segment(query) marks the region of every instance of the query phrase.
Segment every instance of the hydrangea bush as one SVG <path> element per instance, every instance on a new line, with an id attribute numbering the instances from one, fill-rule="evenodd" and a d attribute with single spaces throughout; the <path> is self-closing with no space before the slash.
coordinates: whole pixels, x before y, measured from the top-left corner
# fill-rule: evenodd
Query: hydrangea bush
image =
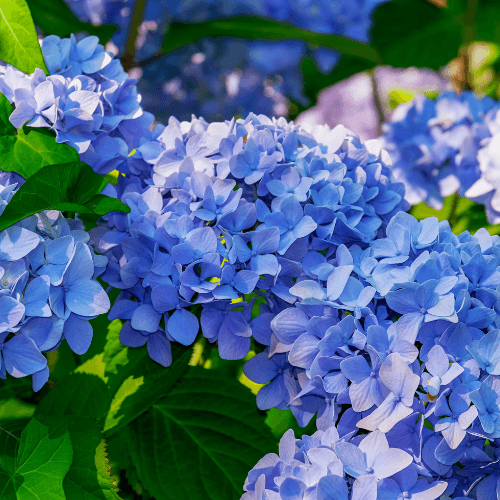
<path id="1" fill-rule="evenodd" d="M 498 103 L 487 96 L 479 98 L 471 92 L 464 92 L 459 95 L 452 92 L 447 92 L 438 96 L 436 100 L 420 95 L 411 101 L 398 106 L 389 122 L 383 125 L 382 145 L 389 153 L 393 162 L 393 173 L 396 179 L 405 184 L 406 198 L 412 206 L 424 201 L 433 208 L 440 209 L 444 198 L 457 193 L 485 206 L 488 221 L 492 224 L 499 224 L 500 204 L 498 200 L 497 162 L 499 110 Z"/>
<path id="2" fill-rule="evenodd" d="M 92 179 L 83 175 L 64 187 L 69 162 L 60 166 L 59 201 L 43 200 L 49 188 L 45 166 L 25 178 L 15 172 L 0 172 L 0 364 L 0 378 L 32 376 L 32 388 L 39 393 L 6 419 L 0 405 L 0 439 L 15 455 L 0 459 L 0 484 L 8 499 L 41 491 L 32 478 L 42 470 L 52 498 L 60 500 L 99 495 L 107 499 L 121 499 L 107 465 L 105 435 L 114 465 L 130 486 L 127 499 L 143 493 L 154 498 L 237 498 L 244 500 L 498 500 L 500 446 L 500 238 L 482 230 L 455 235 L 449 222 L 430 217 L 418 220 L 409 212 L 410 204 L 424 200 L 435 206 L 454 191 L 485 203 L 492 218 L 495 212 L 497 103 L 470 93 L 444 94 L 435 101 L 420 97 L 397 110 L 382 139 L 364 142 L 343 126 L 302 127 L 284 119 L 255 114 L 212 123 L 193 115 L 189 122 L 170 117 L 165 127 L 143 110 L 136 83 L 94 36 L 62 38 L 51 35 L 43 40 L 41 50 L 46 67 L 25 73 L 8 64 L 0 72 L 0 93 L 13 105 L 1 128 L 17 140 L 43 128 L 55 147 L 64 142 L 86 164 Z M 107 312 L 110 323 L 106 338 L 100 333 L 96 352 L 75 369 L 56 374 L 63 339 L 77 356 L 87 353 L 94 335 L 89 321 Z M 282 432 L 277 451 L 260 412 L 292 414 L 287 426 L 309 429 Z M 7 224 L 5 216 L 25 200 L 27 215 Z M 96 215 L 94 227 L 85 227 L 76 209 Z M 233 377 L 240 368 L 239 380 L 255 388 L 256 402 Z M 116 178 L 106 188 L 98 174 Z M 108 292 L 119 292 L 111 307 Z M 55 387 L 46 387 L 50 376 L 56 377 Z M 214 359 L 224 368 L 211 370 Z M 160 476 L 171 461 L 167 476 Z"/>

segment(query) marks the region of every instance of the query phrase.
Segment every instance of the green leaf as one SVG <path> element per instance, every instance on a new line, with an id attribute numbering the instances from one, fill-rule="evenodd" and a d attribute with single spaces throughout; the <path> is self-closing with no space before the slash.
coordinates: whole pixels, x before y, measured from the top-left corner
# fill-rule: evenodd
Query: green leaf
<path id="1" fill-rule="evenodd" d="M 150 359 L 146 348 L 128 348 L 119 342 L 120 320 L 115 320 L 109 325 L 108 336 L 104 352 L 97 355 L 81 364 L 74 372 L 68 375 L 49 391 L 40 404 L 37 410 L 39 414 L 66 416 L 79 416 L 92 417 L 104 425 L 107 434 L 114 434 L 150 408 L 156 401 L 167 393 L 169 389 L 182 375 L 186 369 L 191 355 L 191 350 L 177 345 L 172 345 L 173 364 L 166 368 Z"/>
<path id="2" fill-rule="evenodd" d="M 116 392 L 105 420 L 104 430 L 108 436 L 114 434 L 144 413 L 173 386 L 188 368 L 188 364 L 192 353 L 191 349 L 182 348 L 173 344 L 172 349 L 173 360 L 171 366 L 166 368 L 156 363 L 145 363 L 142 370 L 127 377 Z"/>
<path id="3" fill-rule="evenodd" d="M 192 350 L 175 344 L 171 344 L 173 360 L 172 365 L 166 368 L 151 360 L 146 348 L 129 348 L 120 343 L 119 336 L 122 323 L 118 320 L 114 320 L 109 326 L 103 359 L 108 390 L 112 398 L 105 422 L 104 428 L 107 435 L 113 435 L 136 418 L 147 411 L 158 399 L 165 395 L 172 386 L 187 370 Z"/>
<path id="4" fill-rule="evenodd" d="M 42 54 L 32 17 L 25 0 L 2 0 L 0 3 L 0 59 L 14 66 L 25 73 L 31 73 L 37 68 L 41 68 L 47 75 L 48 73 Z"/>
<path id="5" fill-rule="evenodd" d="M 500 15 L 500 5 L 497 0 L 479 0 L 475 22 L 475 39 L 481 41 L 492 42 L 500 44 L 500 27 L 498 23 L 498 19 Z"/>
<path id="6" fill-rule="evenodd" d="M 73 13 L 67 4 L 62 0 L 27 0 L 35 24 L 47 35 L 56 35 L 63 38 L 68 37 L 73 33 L 82 32 L 86 32 L 90 35 L 97 36 L 103 45 L 108 41 L 116 30 L 116 26 L 108 25 L 95 26 L 89 23 L 85 23 L 79 20 Z"/>
<path id="7" fill-rule="evenodd" d="M 439 210 L 433 209 L 423 202 L 410 208 L 410 213 L 419 220 L 429 217 L 436 217 L 441 221 L 447 220 L 450 224 L 451 228 L 455 234 L 459 234 L 466 230 L 473 234 L 480 228 L 485 228 L 491 235 L 500 234 L 500 225 L 490 225 L 487 220 L 484 205 L 477 204 L 466 198 L 462 198 L 455 194 L 444 199 L 443 209 Z"/>
<path id="8" fill-rule="evenodd" d="M 66 421 L 58 419 L 40 418 L 34 417 L 27 425 L 21 433 L 15 461 L 5 461 L 0 466 L 0 498 L 23 500 L 41 499 L 46 500 L 66 500 L 63 488 L 63 481 L 70 468 L 73 457 L 72 445 Z"/>
<path id="9" fill-rule="evenodd" d="M 72 373 L 48 391 L 46 396 L 42 400 L 37 409 L 37 414 L 59 416 L 79 416 L 92 417 L 98 420 L 103 420 L 112 397 L 109 393 L 104 375 L 104 365 L 102 361 L 102 355 L 98 355 L 82 364 Z"/>
<path id="10" fill-rule="evenodd" d="M 111 474 L 106 451 L 106 444 L 102 435 L 101 429 L 95 420 L 88 418 L 81 417 L 71 419 L 69 423 L 69 430 L 73 447 L 74 453 L 72 466 L 63 482 L 64 491 L 66 495 L 66 500 L 120 500 L 117 491 L 116 480 Z"/>
<path id="11" fill-rule="evenodd" d="M 285 432 L 290 429 L 294 430 L 295 436 L 312 435 L 317 430 L 316 423 L 316 417 L 314 417 L 305 428 L 301 428 L 298 424 L 296 419 L 291 410 L 281 410 L 274 408 L 267 411 L 266 424 L 270 429 L 276 441 L 279 441 Z"/>
<path id="12" fill-rule="evenodd" d="M 457 56 L 462 43 L 463 27 L 463 14 L 451 8 L 440 8 L 425 0 L 393 0 L 378 7 L 375 11 L 373 17 L 373 27 L 371 33 L 372 45 L 379 53 L 384 64 L 399 68 L 414 67 L 425 67 L 437 70 Z"/>
<path id="13" fill-rule="evenodd" d="M 0 478 L 2 474 L 1 470 L 15 470 L 15 465 L 16 457 L 22 430 L 25 428 L 29 421 L 29 418 L 17 418 L 19 419 L 8 420 L 0 422 Z"/>
<path id="14" fill-rule="evenodd" d="M 117 199 L 104 200 L 104 196 L 99 194 L 107 183 L 106 179 L 95 173 L 90 166 L 82 162 L 73 162 L 61 164 L 45 166 L 29 178 L 16 192 L 0 217 L 0 231 L 28 216 L 47 210 L 69 211 L 104 215 L 110 211 L 130 212 L 130 208 Z"/>
<path id="15" fill-rule="evenodd" d="M 6 420 L 23 419 L 32 417 L 36 407 L 32 404 L 26 402 L 16 398 L 11 398 L 7 400 L 0 401 L 0 423 Z"/>
<path id="16" fill-rule="evenodd" d="M 9 117 L 12 112 L 12 107 L 6 97 L 0 94 L 0 170 L 7 172 L 14 171 L 26 178 L 30 177 L 46 165 L 80 160 L 77 151 L 68 145 L 56 143 L 54 132 L 41 128 L 34 128 L 24 127 L 18 130 L 9 122 Z"/>
<path id="17" fill-rule="evenodd" d="M 187 24 L 183 23 L 171 23 L 163 41 L 163 51 L 167 53 L 205 37 L 232 37 L 265 40 L 281 40 L 285 39 L 300 40 L 314 46 L 321 46 L 336 50 L 342 53 L 364 59 L 376 64 L 380 62 L 380 58 L 375 50 L 367 44 L 337 35 L 329 35 L 298 28 L 292 25 L 268 19 L 253 17 L 235 17 L 226 19 L 214 20 L 202 23 Z"/>
<path id="18" fill-rule="evenodd" d="M 235 380 L 228 378 L 217 371 L 191 367 L 187 373 L 164 398 L 155 404 L 152 409 L 129 426 L 131 430 L 130 450 L 133 463 L 140 481 L 149 493 L 157 500 L 204 500 L 237 499 L 241 497 L 244 481 L 249 470 L 268 452 L 277 451 L 276 441 L 264 422 L 264 418 L 256 408 L 254 395 Z"/>

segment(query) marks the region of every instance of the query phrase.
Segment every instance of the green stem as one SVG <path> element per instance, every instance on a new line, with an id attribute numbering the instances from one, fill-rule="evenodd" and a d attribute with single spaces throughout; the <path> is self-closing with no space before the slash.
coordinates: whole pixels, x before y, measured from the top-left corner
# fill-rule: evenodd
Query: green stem
<path id="1" fill-rule="evenodd" d="M 473 90 L 473 82 L 471 69 L 470 65 L 471 47 L 476 38 L 476 20 L 478 8 L 478 0 L 468 0 L 466 9 L 464 15 L 463 45 L 461 51 L 464 64 L 464 69 L 463 90 Z"/>
<path id="2" fill-rule="evenodd" d="M 136 0 L 135 3 L 130 24 L 122 62 L 123 67 L 125 71 L 129 71 L 133 66 L 135 62 L 135 45 L 138 33 L 138 29 L 143 17 L 146 4 L 146 0 Z"/>
<path id="3" fill-rule="evenodd" d="M 452 204 L 448 218 L 448 221 L 452 231 L 454 227 L 457 221 L 456 222 L 457 210 L 459 201 L 459 197 L 458 194 L 454 194 L 453 196 L 452 194 Z"/>
<path id="4" fill-rule="evenodd" d="M 376 76 L 376 68 L 372 68 L 374 69 L 368 71 L 370 78 L 373 96 L 374 103 L 377 114 L 377 135 L 380 136 L 382 132 L 382 125 L 386 119 L 385 115 L 384 108 L 378 87 Z"/>
<path id="5" fill-rule="evenodd" d="M 0 430 L 6 433 L 10 436 L 17 440 L 18 441 L 20 441 L 20 439 L 16 436 L 7 430 L 2 427 L 0 427 Z"/>

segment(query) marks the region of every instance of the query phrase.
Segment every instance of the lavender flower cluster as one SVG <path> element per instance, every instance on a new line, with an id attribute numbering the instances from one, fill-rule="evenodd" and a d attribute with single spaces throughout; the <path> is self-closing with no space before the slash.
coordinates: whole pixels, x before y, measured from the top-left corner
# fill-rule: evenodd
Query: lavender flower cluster
<path id="1" fill-rule="evenodd" d="M 386 436 L 378 430 L 369 434 L 355 436 L 356 429 L 353 430 L 346 413 L 345 422 L 341 420 L 338 429 L 331 427 L 325 431 L 319 430 L 311 436 L 304 436 L 300 439 L 296 439 L 292 430 L 287 431 L 280 440 L 279 455 L 272 453 L 263 457 L 249 473 L 244 488 L 246 492 L 240 500 L 283 500 L 300 499 L 323 500 L 396 500 L 402 499 L 433 500 L 452 491 L 447 482 L 440 479 L 435 480 L 431 477 L 419 478 L 420 471 L 411 454 L 395 446 L 391 447 Z"/>
<path id="2" fill-rule="evenodd" d="M 479 98 L 469 91 L 459 95 L 449 92 L 440 95 L 435 101 L 421 95 L 408 103 L 398 106 L 389 122 L 383 125 L 382 145 L 391 155 L 394 177 L 405 184 L 406 198 L 412 206 L 423 201 L 432 207 L 438 209 L 442 207 L 443 198 L 451 195 L 455 192 L 485 206 L 488 221 L 494 225 L 500 222 L 500 188 L 498 171 L 500 167 L 497 154 L 500 142 L 500 108 L 497 102 L 487 97 Z"/>
<path id="3" fill-rule="evenodd" d="M 90 346 L 93 334 L 90 320 L 109 311 L 110 302 L 106 293 L 96 279 L 106 268 L 107 258 L 94 253 L 89 236 L 80 220 L 65 219 L 59 211 L 47 211 L 28 218 L 0 232 L 0 378 L 6 378 L 6 372 L 15 377 L 33 376 L 33 388 L 36 392 L 48 381 L 49 371 L 44 353 L 56 349 L 64 338 L 75 353 L 84 354 Z M 15 193 L 16 185 L 0 178 L 0 215 Z"/>
<path id="4" fill-rule="evenodd" d="M 269 348 L 248 361 L 243 370 L 249 378 L 263 386 L 256 397 L 259 408 L 290 408 L 302 427 L 315 415 L 318 429 L 327 430 L 339 420 L 348 418 L 353 431 L 383 431 L 389 443 L 411 454 L 420 474 L 430 478 L 442 478 L 456 486 L 459 477 L 465 478 L 464 494 L 477 486 L 475 499 L 488 500 L 496 487 L 496 465 L 500 453 L 497 443 L 500 433 L 500 389 L 497 376 L 500 372 L 499 292 L 500 288 L 500 238 L 480 229 L 473 237 L 467 232 L 456 237 L 447 224 L 431 217 L 420 222 L 401 210 L 387 225 L 385 238 L 379 238 L 366 245 L 339 245 L 329 259 L 320 259 L 311 276 L 300 276 L 288 292 L 298 300 L 272 319 L 270 325 L 272 334 Z"/>
<path id="5" fill-rule="evenodd" d="M 325 260 L 324 254 L 344 243 L 357 242 L 364 244 L 373 240 L 395 213 L 406 207 L 402 185 L 391 182 L 390 171 L 382 159 L 381 149 L 364 147 L 355 136 L 341 126 L 331 130 L 326 126 L 310 133 L 282 119 L 272 120 L 264 116 L 250 115 L 245 119 L 209 124 L 200 119 L 180 123 L 173 118 L 158 139 L 159 154 L 153 165 L 153 174 L 146 189 L 123 177 L 121 200 L 132 208 L 129 215 L 115 214 L 94 234 L 99 250 L 110 259 L 103 280 L 122 291 L 109 316 L 126 320 L 121 333 L 121 341 L 130 347 L 147 344 L 150 357 L 167 366 L 171 361 L 169 342 L 176 341 L 188 346 L 193 343 L 200 328 L 195 312 L 201 308 L 201 325 L 204 336 L 211 342 L 217 342 L 223 359 L 241 359 L 249 352 L 251 335 L 261 344 L 270 344 L 270 320 L 297 300 L 289 291 L 296 280 Z M 258 296 L 260 301 L 260 315 L 252 319 L 251 310 Z M 356 297 L 341 296 L 345 303 L 358 304 Z M 366 306 L 362 297 L 359 304 Z"/>
<path id="6" fill-rule="evenodd" d="M 50 76 L 46 76 L 39 68 L 32 75 L 27 75 L 10 66 L 0 67 L 0 91 L 16 107 L 9 120 L 17 129 L 24 126 L 48 128 L 56 133 L 56 142 L 69 144 L 78 151 L 81 160 L 92 166 L 97 173 L 106 174 L 114 170 L 139 176 L 144 172 L 149 173 L 150 168 L 139 153 L 131 154 L 156 136 L 160 132 L 153 128 L 154 116 L 143 111 L 140 105 L 141 98 L 137 91 L 136 80 L 128 78 L 120 62 L 116 59 L 99 44 L 97 37 L 91 36 L 78 41 L 74 37 L 63 39 L 53 35 L 43 38 L 42 50 Z"/>

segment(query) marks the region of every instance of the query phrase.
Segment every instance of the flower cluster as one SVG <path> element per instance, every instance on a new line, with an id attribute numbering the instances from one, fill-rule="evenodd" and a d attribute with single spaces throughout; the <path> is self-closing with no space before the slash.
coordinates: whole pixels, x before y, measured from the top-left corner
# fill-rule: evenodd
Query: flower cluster
<path id="1" fill-rule="evenodd" d="M 143 66 L 144 77 L 139 83 L 144 99 L 145 108 L 155 113 L 158 119 L 166 120 L 172 115 L 189 120 L 191 113 L 204 116 L 211 120 L 219 120 L 238 114 L 244 116 L 251 112 L 273 115 L 286 115 L 288 111 L 287 97 L 307 105 L 300 70 L 300 63 L 309 50 L 304 42 L 288 40 L 272 42 L 220 39 L 192 44 Z M 160 51 L 163 36 L 171 22 L 199 22 L 242 15 L 268 18 L 322 33 L 341 35 L 368 42 L 372 10 L 386 0 L 313 0 L 306 2 L 299 0 L 282 0 L 278 2 L 263 2 L 259 0 L 232 1 L 178 1 L 154 0 L 146 3 L 136 43 L 135 59 L 140 64 Z M 117 53 L 123 53 L 134 5 L 132 0 L 65 0 L 81 19 L 96 24 L 116 24 L 119 29 L 111 40 Z M 340 58 L 338 53 L 329 49 L 314 49 L 311 54 L 321 71 L 327 73 L 333 70 Z"/>
<path id="2" fill-rule="evenodd" d="M 132 209 L 129 214 L 114 214 L 94 234 L 99 251 L 108 256 L 110 262 L 102 279 L 122 291 L 109 316 L 126 320 L 121 332 L 121 342 L 132 347 L 147 344 L 150 357 L 167 366 L 171 361 L 169 342 L 174 340 L 184 345 L 192 344 L 200 330 L 196 311 L 201 312 L 201 325 L 204 336 L 211 342 L 216 342 L 223 359 L 241 359 L 248 353 L 252 335 L 260 344 L 269 345 L 271 336 L 270 322 L 277 314 L 293 305 L 297 298 L 289 292 L 301 276 L 315 276 L 315 271 L 338 245 L 355 242 L 365 246 L 376 238 L 393 215 L 406 207 L 402 185 L 392 182 L 389 169 L 377 144 L 362 145 L 356 137 L 341 126 L 335 128 L 321 127 L 310 133 L 282 119 L 272 120 L 264 116 L 250 115 L 244 119 L 209 124 L 200 119 L 180 123 L 173 118 L 158 139 L 158 155 L 153 164 L 153 175 L 145 189 L 131 180 L 122 179 L 122 201 Z M 365 307 L 372 297 L 349 297 L 344 292 L 341 296 L 342 304 Z M 252 319 L 252 309 L 258 299 L 261 315 Z M 364 288 L 359 280 L 354 287 Z"/>
<path id="3" fill-rule="evenodd" d="M 500 168 L 499 154 L 500 148 L 500 111 L 498 108 L 488 116 L 487 125 L 491 137 L 485 137 L 481 143 L 482 148 L 478 152 L 477 157 L 480 173 L 480 178 L 466 191 L 465 196 L 477 202 L 485 205 L 486 212 L 488 220 L 491 224 L 500 224 L 500 178 L 499 174 Z"/>
<path id="4" fill-rule="evenodd" d="M 77 41 L 74 36 L 64 39 L 52 35 L 43 39 L 42 50 L 50 76 L 46 76 L 40 68 L 31 75 L 27 75 L 10 66 L 2 67 L 0 77 L 0 91 L 16 107 L 9 120 L 17 129 L 24 126 L 49 128 L 55 132 L 57 142 L 68 144 L 77 150 L 81 160 L 92 166 L 97 173 L 106 174 L 114 170 L 138 176 L 149 174 L 149 164 L 144 161 L 141 152 L 141 146 L 154 139 L 164 127 L 151 130 L 154 119 L 152 114 L 143 112 L 140 103 L 140 96 L 137 92 L 136 80 L 128 78 L 119 61 L 103 48 L 93 36 Z"/>
<path id="5" fill-rule="evenodd" d="M 298 278 L 288 292 L 298 300 L 271 319 L 269 348 L 246 362 L 244 371 L 251 380 L 264 385 L 256 396 L 259 408 L 290 408 L 303 427 L 317 414 L 316 427 L 325 431 L 348 411 L 354 427 L 370 431 L 383 431 L 390 443 L 412 454 L 421 474 L 433 477 L 451 478 L 457 475 L 467 478 L 467 488 L 491 472 L 477 487 L 477 500 L 489 500 L 487 493 L 495 481 L 496 462 L 500 453 L 496 440 L 500 437 L 500 387 L 497 376 L 500 372 L 500 308 L 500 238 L 481 229 L 472 237 L 467 231 L 456 237 L 447 223 L 431 217 L 420 222 L 402 210 L 394 216 L 385 229 L 386 235 L 363 246 L 359 244 L 339 245 L 329 258 L 317 257 L 317 264 Z M 459 470 L 453 466 L 458 462 L 466 467 Z"/>
<path id="6" fill-rule="evenodd" d="M 53 128 L 60 142 L 69 142 L 97 172 L 120 171 L 114 194 L 130 207 L 130 213 L 109 213 L 90 234 L 102 256 L 96 256 L 80 221 L 67 221 L 56 211 L 32 216 L 0 233 L 0 375 L 31 376 L 36 390 L 48 379 L 44 352 L 56 348 L 64 337 L 75 353 L 85 353 L 93 336 L 89 320 L 109 309 L 109 298 L 94 278 L 99 277 L 121 291 L 108 316 L 124 320 L 119 340 L 128 347 L 146 347 L 150 358 L 165 367 L 172 363 L 171 341 L 190 346 L 200 333 L 217 346 L 222 359 L 243 359 L 253 345 L 258 353 L 243 366 L 247 378 L 262 386 L 256 396 L 259 409 L 290 409 L 302 427 L 316 417 L 317 433 L 298 440 L 288 431 L 280 446 L 280 455 L 266 455 L 247 476 L 244 500 L 334 500 L 470 498 L 492 500 L 500 487 L 500 238 L 485 231 L 455 235 L 448 224 L 431 217 L 419 222 L 409 214 L 404 185 L 392 177 L 389 155 L 376 140 L 364 143 L 344 126 L 307 128 L 259 114 L 212 124 L 199 117 L 183 122 L 173 118 L 149 132 L 153 119 L 141 111 L 135 85 L 92 36 L 81 41 L 46 37 L 43 48 L 52 76 L 36 72 L 28 77 L 8 67 L 0 79 L 0 89 L 16 107 L 10 122 Z M 435 187 L 438 181 L 495 202 L 496 109 L 492 100 L 445 94 L 435 101 L 420 98 L 400 109 L 386 129 L 385 141 L 396 161 L 395 174 L 411 185 L 410 201 L 420 196 L 436 205 L 444 193 Z M 15 191 L 11 174 L 0 174 L 0 212 Z M 401 166 L 411 161 L 410 172 Z"/>
<path id="7" fill-rule="evenodd" d="M 89 347 L 92 339 L 92 327 L 88 321 L 108 311 L 110 304 L 108 296 L 96 279 L 106 269 L 107 257 L 95 255 L 89 237 L 80 220 L 67 220 L 58 211 L 47 211 L 28 218 L 0 232 L 0 378 L 6 378 L 6 372 L 15 377 L 33 376 L 33 387 L 36 392 L 47 382 L 49 374 L 46 357 L 41 353 L 56 349 L 64 338 L 75 353 L 84 354 Z M 0 184 L 0 212 L 1 214 L 15 192 L 16 184 Z"/>
<path id="8" fill-rule="evenodd" d="M 481 168 L 478 161 L 478 152 L 482 147 L 484 141 L 497 132 L 496 117 L 499 108 L 496 102 L 487 97 L 479 98 L 469 91 L 458 95 L 451 92 L 442 93 L 435 101 L 420 94 L 413 100 L 397 107 L 390 121 L 383 126 L 382 144 L 390 155 L 393 163 L 393 173 L 396 179 L 404 183 L 406 190 L 406 199 L 413 205 L 424 201 L 433 208 L 441 209 L 443 198 L 455 193 L 474 199 L 485 193 L 483 180 L 475 185 L 489 168 L 488 158 L 492 155 L 487 150 L 482 153 L 483 159 Z M 490 187 L 489 192 L 495 188 Z"/>
<path id="9" fill-rule="evenodd" d="M 378 430 L 367 435 L 356 435 L 356 430 L 347 412 L 337 428 L 331 427 L 325 431 L 319 430 L 311 436 L 304 435 L 301 439 L 296 439 L 292 430 L 288 430 L 280 440 L 279 455 L 271 453 L 262 458 L 248 474 L 244 488 L 246 492 L 240 500 L 283 500 L 300 499 L 323 500 L 396 500 L 403 499 L 435 500 L 444 493 L 450 493 L 454 489 L 449 487 L 447 482 L 439 479 L 434 481 L 432 477 L 418 478 L 421 471 L 410 454 L 396 446 L 391 447 L 386 436 Z"/>

